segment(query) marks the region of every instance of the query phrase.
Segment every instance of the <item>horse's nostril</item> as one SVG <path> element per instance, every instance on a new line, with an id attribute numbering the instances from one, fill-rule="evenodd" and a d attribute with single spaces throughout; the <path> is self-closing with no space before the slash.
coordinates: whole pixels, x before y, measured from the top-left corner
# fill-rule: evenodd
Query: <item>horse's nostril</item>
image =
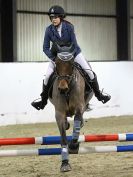
<path id="1" fill-rule="evenodd" d="M 68 90 L 68 88 L 58 88 L 59 92 L 62 94 L 66 93 Z"/>

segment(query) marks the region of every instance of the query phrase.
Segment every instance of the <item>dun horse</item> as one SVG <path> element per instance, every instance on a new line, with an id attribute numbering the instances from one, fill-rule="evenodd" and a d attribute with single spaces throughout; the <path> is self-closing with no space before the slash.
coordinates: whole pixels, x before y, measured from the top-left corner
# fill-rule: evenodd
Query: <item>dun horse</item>
<path id="1" fill-rule="evenodd" d="M 61 155 L 62 157 L 61 172 L 71 171 L 71 167 L 69 163 L 69 153 L 73 152 L 78 150 L 79 145 L 78 140 L 80 132 L 80 130 L 83 125 L 83 114 L 86 109 L 86 106 L 93 95 L 92 90 L 89 94 L 85 94 L 85 81 L 83 77 L 79 71 L 75 66 L 73 54 L 69 52 L 70 48 L 71 47 L 60 47 L 59 51 L 55 60 L 56 67 L 55 68 L 55 73 L 56 77 L 53 85 L 52 98 L 50 98 L 51 103 L 54 105 L 55 109 L 55 115 L 57 124 L 60 132 L 61 138 L 61 144 L 62 150 Z M 74 116 L 74 122 L 71 142 L 68 144 L 66 136 L 66 131 L 69 127 L 69 122 L 67 121 L 67 117 L 71 117 Z"/>

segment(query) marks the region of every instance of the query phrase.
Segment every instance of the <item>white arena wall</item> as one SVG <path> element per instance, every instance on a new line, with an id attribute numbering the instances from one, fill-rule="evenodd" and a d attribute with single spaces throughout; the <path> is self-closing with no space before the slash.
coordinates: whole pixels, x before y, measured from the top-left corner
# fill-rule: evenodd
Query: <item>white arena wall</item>
<path id="1" fill-rule="evenodd" d="M 34 99 L 38 98 L 41 92 L 42 88 L 42 81 L 44 77 L 47 67 L 48 63 L 44 62 L 45 63 L 0 63 L 0 125 L 21 124 L 33 123 L 46 122 L 55 122 L 54 113 L 54 109 L 53 105 L 49 102 L 45 109 L 40 111 L 35 110 L 30 104 Z M 133 72 L 133 62 L 91 62 L 91 65 L 98 77 L 100 88 L 104 88 L 104 91 L 112 95 L 112 99 L 108 103 L 104 104 L 100 103 L 94 96 L 90 103 L 92 110 L 84 113 L 84 118 L 96 118 L 112 116 L 129 115 L 133 115 L 133 78 L 132 80 Z"/>

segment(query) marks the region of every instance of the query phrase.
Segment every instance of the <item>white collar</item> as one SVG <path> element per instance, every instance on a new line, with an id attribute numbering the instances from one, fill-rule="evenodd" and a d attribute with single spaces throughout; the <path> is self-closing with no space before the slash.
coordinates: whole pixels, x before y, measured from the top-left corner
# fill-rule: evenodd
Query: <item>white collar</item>
<path id="1" fill-rule="evenodd" d="M 61 36 L 62 24 L 62 22 L 57 28 L 57 30 L 59 34 L 60 38 Z"/>

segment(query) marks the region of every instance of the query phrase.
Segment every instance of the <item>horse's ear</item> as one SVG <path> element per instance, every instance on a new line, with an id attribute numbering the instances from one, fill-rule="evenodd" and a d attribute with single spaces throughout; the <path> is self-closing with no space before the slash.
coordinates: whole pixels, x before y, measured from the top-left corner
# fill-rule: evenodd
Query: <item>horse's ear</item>
<path id="1" fill-rule="evenodd" d="M 57 42 L 56 44 L 59 51 L 61 50 L 61 48 L 60 46 Z"/>
<path id="2" fill-rule="evenodd" d="M 57 52 L 59 52 L 61 49 L 60 45 L 56 42 L 55 41 L 54 45 Z"/>
<path id="3" fill-rule="evenodd" d="M 75 48 L 74 43 L 71 43 L 70 48 L 70 52 L 74 54 L 75 52 Z"/>
<path id="4" fill-rule="evenodd" d="M 63 43 L 54 42 L 54 44 L 53 44 L 55 49 L 57 53 L 66 52 L 72 53 L 74 56 L 75 51 L 75 47 L 74 43 L 69 43 L 71 42 L 67 43 L 65 43 L 61 42 Z"/>
<path id="5" fill-rule="evenodd" d="M 54 63 L 55 61 L 55 64 L 57 64 L 57 60 L 58 61 L 56 56 Z"/>

